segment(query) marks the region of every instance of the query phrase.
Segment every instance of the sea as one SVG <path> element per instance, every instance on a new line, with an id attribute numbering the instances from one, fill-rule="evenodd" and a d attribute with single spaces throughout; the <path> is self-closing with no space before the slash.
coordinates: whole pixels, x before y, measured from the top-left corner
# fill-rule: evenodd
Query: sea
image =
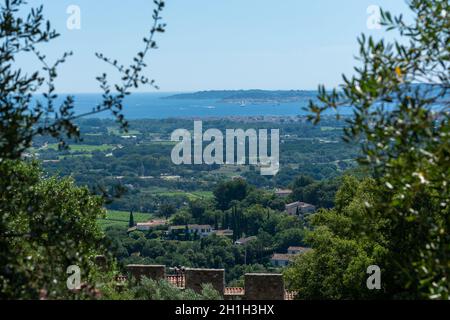
<path id="1" fill-rule="evenodd" d="M 270 103 L 255 103 L 243 101 L 237 101 L 234 103 L 226 102 L 219 99 L 187 99 L 171 98 L 178 92 L 164 93 L 160 92 L 152 93 L 134 93 L 124 99 L 124 104 L 123 113 L 127 119 L 154 119 L 177 118 L 190 118 L 194 117 L 203 118 L 231 117 L 264 116 L 301 116 L 311 114 L 305 109 L 309 104 L 309 100 L 317 101 L 317 91 L 305 91 L 299 99 L 294 102 L 278 103 L 274 102 Z M 82 114 L 90 111 L 98 105 L 102 100 L 101 94 L 71 94 L 75 99 L 75 114 Z M 114 118 L 110 111 L 106 111 L 89 116 L 92 118 Z M 447 106 L 448 109 L 449 93 L 441 103 L 431 108 L 437 110 Z M 353 107 L 341 107 L 339 111 L 340 115 L 348 115 L 353 113 Z M 59 94 L 55 106 L 60 104 L 66 96 L 65 94 Z M 334 114 L 335 110 L 326 110 L 324 114 Z M 36 95 L 33 99 L 42 99 L 42 96 Z M 391 107 L 395 106 L 394 102 Z"/>
<path id="2" fill-rule="evenodd" d="M 295 102 L 283 103 L 230 103 L 212 99 L 183 99 L 167 98 L 177 93 L 135 93 L 125 98 L 124 104 L 123 113 L 127 119 L 153 119 L 176 118 L 205 117 L 256 116 L 290 116 L 305 115 L 309 113 L 302 109 L 308 106 L 309 100 L 315 98 L 315 94 L 309 94 Z M 101 94 L 73 94 L 75 101 L 75 114 L 82 114 L 90 111 L 98 105 L 102 99 Z M 109 110 L 95 115 L 88 116 L 92 118 L 114 118 Z M 56 106 L 62 102 L 66 95 L 60 94 L 56 100 Z M 39 100 L 43 97 L 35 96 L 34 98 Z"/>

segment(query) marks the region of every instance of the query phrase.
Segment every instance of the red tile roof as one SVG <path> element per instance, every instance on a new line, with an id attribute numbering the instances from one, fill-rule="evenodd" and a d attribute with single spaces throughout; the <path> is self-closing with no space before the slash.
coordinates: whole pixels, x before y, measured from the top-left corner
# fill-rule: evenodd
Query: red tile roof
<path id="1" fill-rule="evenodd" d="M 184 288 L 185 286 L 185 279 L 184 275 L 176 276 L 178 275 L 167 275 L 166 277 L 167 281 L 173 285 L 174 285 L 180 288 Z"/>
<path id="2" fill-rule="evenodd" d="M 239 295 L 245 295 L 245 289 L 241 287 L 226 287 L 224 290 L 224 295 L 236 296 Z M 285 291 L 285 300 L 294 300 L 297 294 L 297 292 L 291 291 Z"/>
<path id="3" fill-rule="evenodd" d="M 224 289 L 224 295 L 244 295 L 245 293 L 244 288 L 240 287 L 227 287 L 225 288 Z"/>

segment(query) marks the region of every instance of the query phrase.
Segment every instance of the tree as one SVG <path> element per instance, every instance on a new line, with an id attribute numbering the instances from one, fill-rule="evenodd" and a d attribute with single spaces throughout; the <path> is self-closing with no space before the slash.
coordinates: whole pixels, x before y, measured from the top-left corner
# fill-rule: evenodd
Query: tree
<path id="1" fill-rule="evenodd" d="M 282 231 L 276 235 L 276 248 L 277 252 L 286 252 L 289 246 L 299 246 L 304 245 L 304 236 L 305 234 L 304 229 L 300 228 L 291 228 Z"/>
<path id="2" fill-rule="evenodd" d="M 394 17 L 388 12 L 381 11 L 381 24 L 388 30 L 397 30 L 398 39 L 390 43 L 362 35 L 359 39 L 360 50 L 359 59 L 362 65 L 355 68 L 355 76 L 343 77 L 344 83 L 339 90 L 327 91 L 323 85 L 319 87 L 318 103 L 311 101 L 309 109 L 313 114 L 310 118 L 316 123 L 320 121 L 322 112 L 331 109 L 337 111 L 338 118 L 340 106 L 353 106 L 354 115 L 348 121 L 344 140 L 362 145 L 363 157 L 358 161 L 369 168 L 375 184 L 379 189 L 377 200 L 370 209 L 370 215 L 381 215 L 387 222 L 381 232 L 388 240 L 386 258 L 383 263 L 385 289 L 391 297 L 433 298 L 444 299 L 450 297 L 450 266 L 447 261 L 450 254 L 450 170 L 449 162 L 450 148 L 450 132 L 448 102 L 449 76 L 449 2 L 444 0 L 410 0 L 408 5 L 413 14 L 413 22 L 407 23 L 402 16 Z M 372 241 L 376 241 L 379 234 L 374 233 Z"/>
<path id="3" fill-rule="evenodd" d="M 175 225 L 186 225 L 190 223 L 191 223 L 192 217 L 188 211 L 181 209 L 175 214 L 171 217 L 171 223 Z"/>
<path id="4" fill-rule="evenodd" d="M 66 271 L 69 266 L 74 265 L 80 267 L 82 283 L 93 283 L 98 269 L 92 261 L 96 255 L 108 255 L 103 243 L 104 236 L 97 224 L 96 219 L 104 216 L 103 202 L 100 196 L 92 196 L 87 188 L 77 187 L 72 179 L 42 178 L 42 173 L 37 163 L 28 164 L 24 162 L 7 160 L 0 163 L 0 171 L 2 175 L 0 182 L 0 266 L 0 296 L 4 299 L 18 298 L 27 299 L 37 299 L 41 297 L 52 299 L 59 298 L 72 298 L 72 294 L 68 289 L 66 283 L 68 275 Z"/>
<path id="5" fill-rule="evenodd" d="M 132 89 L 149 84 L 157 88 L 154 81 L 141 74 L 146 65 L 144 59 L 150 50 L 157 48 L 154 38 L 155 34 L 164 31 L 165 25 L 160 22 L 160 14 L 164 7 L 164 1 L 160 0 L 155 1 L 156 8 L 153 13 L 153 24 L 148 36 L 144 38 L 144 49 L 138 53 L 131 64 L 127 67 L 97 52 L 97 57 L 115 68 L 121 79 L 120 83 L 110 84 L 105 73 L 97 77 L 100 87 L 103 92 L 102 101 L 90 111 L 84 114 L 75 114 L 73 110 L 75 100 L 74 96 L 67 96 L 61 105 L 56 105 L 55 81 L 57 77 L 57 69 L 73 53 L 67 52 L 52 64 L 47 61 L 46 56 L 39 51 L 39 45 L 48 43 L 60 35 L 52 28 L 50 22 L 45 20 L 43 13 L 43 6 L 32 9 L 26 17 L 22 17 L 21 13 L 26 4 L 26 0 L 4 0 L 0 6 L 1 10 L 0 21 L 0 125 L 0 159 L 18 159 L 30 147 L 34 136 L 48 135 L 59 140 L 61 148 L 66 146 L 65 138 L 80 139 L 80 131 L 75 123 L 77 119 L 105 111 L 111 111 L 124 130 L 129 126 L 122 113 L 124 98 L 131 93 Z M 37 70 L 30 74 L 23 73 L 21 69 L 14 66 L 17 55 L 35 56 L 42 63 L 42 70 Z M 43 100 L 32 97 L 40 91 L 44 91 Z"/>
<path id="6" fill-rule="evenodd" d="M 244 209 L 243 215 L 243 219 L 246 221 L 244 231 L 247 236 L 253 236 L 258 234 L 259 230 L 262 226 L 267 216 L 267 211 L 260 205 L 254 205 Z"/>
<path id="7" fill-rule="evenodd" d="M 207 208 L 207 204 L 202 200 L 193 200 L 189 202 L 189 209 L 192 216 L 197 222 L 201 221 L 205 214 L 206 208 Z"/>
<path id="8" fill-rule="evenodd" d="M 214 196 L 217 203 L 217 208 L 221 210 L 226 210 L 230 208 L 232 200 L 240 201 L 244 199 L 247 195 L 249 190 L 249 187 L 247 183 L 244 179 L 233 179 L 233 180 L 220 183 L 214 190 Z"/>
<path id="9" fill-rule="evenodd" d="M 380 215 L 369 215 L 368 207 L 376 201 L 378 192 L 372 179 L 367 179 L 361 182 L 351 177 L 346 177 L 343 185 L 351 188 L 342 187 L 338 192 L 336 209 L 322 209 L 311 218 L 313 230 L 307 233 L 306 241 L 314 250 L 301 254 L 285 272 L 285 276 L 288 286 L 299 293 L 298 299 L 362 299 L 382 297 L 388 297 L 385 290 L 368 290 L 366 283 L 367 276 L 366 271 L 368 266 L 385 261 L 388 243 L 381 232 L 386 220 Z M 371 236 L 378 235 L 376 242 Z M 283 243 L 285 248 L 292 243 Z M 299 240 L 302 234 L 298 234 Z"/>
<path id="10" fill-rule="evenodd" d="M 130 211 L 129 222 L 129 227 L 131 228 L 135 226 L 135 224 L 133 215 L 133 211 Z"/>
<path id="11" fill-rule="evenodd" d="M 190 289 L 185 290 L 181 290 L 165 280 L 160 280 L 158 281 L 143 277 L 138 284 L 135 280 L 126 286 L 120 293 L 111 285 L 105 288 L 104 291 L 103 299 L 112 300 L 222 300 L 221 294 L 215 290 L 211 284 L 203 284 L 201 293 L 197 293 Z"/>
<path id="12" fill-rule="evenodd" d="M 173 215 L 174 213 L 175 215 L 176 210 L 175 206 L 172 204 L 167 204 L 165 203 L 160 206 L 160 214 L 167 219 Z"/>
<path id="13" fill-rule="evenodd" d="M 296 178 L 292 184 L 292 191 L 293 191 L 291 196 L 294 201 L 305 201 L 304 198 L 303 191 L 305 187 L 314 183 L 314 179 L 309 176 L 301 175 L 297 177 Z"/>
<path id="14" fill-rule="evenodd" d="M 307 176 L 300 176 L 294 181 L 293 186 L 293 192 L 291 196 L 292 200 L 297 201 L 301 201 L 313 204 L 318 207 L 327 208 L 333 207 L 334 203 L 334 196 L 339 186 L 340 182 L 340 178 L 335 178 L 327 180 L 319 181 L 315 181 L 311 178 Z"/>
<path id="15" fill-rule="evenodd" d="M 96 56 L 114 67 L 122 82 L 110 84 L 105 73 L 97 78 L 103 92 L 102 101 L 89 112 L 77 115 L 73 110 L 75 100 L 73 96 L 66 97 L 61 105 L 56 105 L 55 81 L 57 77 L 57 68 L 71 55 L 69 51 L 51 65 L 39 50 L 39 46 L 55 39 L 58 35 L 43 15 L 43 7 L 31 9 L 28 15 L 22 17 L 27 2 L 23 0 L 4 0 L 0 6 L 0 224 L 0 296 L 5 299 L 70 298 L 74 296 L 66 284 L 68 266 L 74 265 L 80 268 L 82 281 L 95 287 L 96 269 L 93 259 L 97 254 L 107 254 L 102 244 L 103 236 L 95 220 L 104 214 L 102 198 L 91 195 L 87 189 L 76 187 L 72 179 L 45 178 L 36 163 L 29 164 L 20 160 L 35 138 L 47 135 L 59 140 L 59 147 L 67 147 L 66 139 L 80 140 L 80 131 L 75 121 L 83 117 L 110 110 L 125 131 L 128 124 L 122 113 L 124 98 L 131 94 L 131 90 L 147 84 L 156 87 L 154 82 L 141 74 L 146 66 L 145 58 L 150 50 L 157 47 L 153 37 L 158 33 L 163 32 L 165 25 L 160 22 L 165 1 L 159 0 L 154 1 L 156 7 L 153 13 L 153 25 L 144 41 L 144 49 L 135 56 L 128 68 L 100 54 Z M 17 55 L 34 56 L 40 61 L 43 69 L 27 74 L 15 66 Z M 44 90 L 42 98 L 36 94 Z"/>

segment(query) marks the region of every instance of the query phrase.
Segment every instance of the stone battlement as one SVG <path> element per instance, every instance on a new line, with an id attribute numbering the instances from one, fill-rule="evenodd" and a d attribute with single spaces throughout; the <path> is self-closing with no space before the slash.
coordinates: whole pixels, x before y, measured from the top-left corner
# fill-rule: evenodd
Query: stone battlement
<path id="1" fill-rule="evenodd" d="M 201 292 L 201 288 L 202 284 L 210 284 L 226 299 L 232 299 L 239 298 L 245 300 L 293 300 L 295 293 L 286 291 L 283 278 L 281 274 L 262 273 L 249 273 L 245 274 L 245 283 L 244 288 L 225 288 L 225 269 L 204 269 L 188 268 L 181 270 L 177 270 L 176 274 L 166 274 L 166 267 L 162 265 L 127 265 L 127 269 L 131 277 L 133 277 L 139 280 L 144 276 L 154 280 L 158 280 L 165 279 L 180 289 L 190 289 L 196 292 Z"/>

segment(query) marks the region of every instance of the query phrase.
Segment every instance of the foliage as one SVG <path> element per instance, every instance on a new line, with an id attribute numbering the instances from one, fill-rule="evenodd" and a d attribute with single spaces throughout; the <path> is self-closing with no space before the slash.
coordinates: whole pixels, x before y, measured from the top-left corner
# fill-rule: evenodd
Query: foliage
<path id="1" fill-rule="evenodd" d="M 132 281 L 128 283 L 126 287 L 119 290 L 111 286 L 106 287 L 102 290 L 103 294 L 103 299 L 128 300 L 222 300 L 221 295 L 213 288 L 211 284 L 203 284 L 201 293 L 197 293 L 190 289 L 182 290 L 174 286 L 165 280 L 160 280 L 158 281 L 144 277 L 138 282 Z"/>
<path id="2" fill-rule="evenodd" d="M 128 128 L 122 112 L 124 98 L 134 89 L 147 84 L 154 85 L 154 80 L 150 80 L 141 74 L 146 65 L 144 61 L 148 51 L 157 47 L 153 39 L 156 33 L 163 32 L 165 25 L 160 22 L 160 14 L 164 7 L 164 1 L 160 0 L 155 1 L 156 8 L 153 13 L 153 24 L 148 37 L 143 39 L 145 48 L 134 57 L 133 62 L 127 67 L 121 65 L 115 60 L 110 59 L 101 54 L 96 56 L 116 68 L 122 81 L 113 85 L 109 84 L 106 73 L 97 78 L 103 92 L 102 101 L 90 111 L 84 114 L 75 114 L 73 110 L 75 101 L 73 96 L 67 96 L 60 106 L 56 105 L 55 81 L 57 77 L 57 69 L 73 53 L 67 52 L 52 65 L 47 61 L 46 56 L 39 51 L 38 46 L 56 39 L 59 35 L 51 26 L 50 21 L 44 19 L 43 6 L 31 9 L 26 17 L 22 17 L 21 13 L 28 8 L 25 0 L 4 0 L 0 7 L 0 102 L 0 160 L 7 159 L 18 159 L 26 149 L 30 147 L 35 136 L 48 135 L 59 140 L 60 147 L 66 147 L 64 137 L 79 139 L 80 131 L 74 121 L 83 117 L 105 111 L 111 111 L 123 128 Z M 38 57 L 43 69 L 27 74 L 15 66 L 16 56 L 21 54 Z M 44 90 L 43 100 L 35 99 L 34 95 Z"/>
<path id="3" fill-rule="evenodd" d="M 57 77 L 57 69 L 72 53 L 66 52 L 53 64 L 49 64 L 37 47 L 58 37 L 57 32 L 51 28 L 51 23 L 43 18 L 43 6 L 31 9 L 24 18 L 21 14 L 28 9 L 24 0 L 4 0 L 0 6 L 0 215 L 0 294 L 2 298 L 14 298 L 31 299 L 44 298 L 51 299 L 81 297 L 68 290 L 66 268 L 73 264 L 80 267 L 82 280 L 95 295 L 96 268 L 93 259 L 96 254 L 106 252 L 102 245 L 103 235 L 97 225 L 97 218 L 104 216 L 103 199 L 92 195 L 88 189 L 77 187 L 72 179 L 43 178 L 40 168 L 35 164 L 29 164 L 19 160 L 31 146 L 34 138 L 48 136 L 58 140 L 60 147 L 66 147 L 65 138 L 80 139 L 80 131 L 74 120 L 104 111 L 111 111 L 122 128 L 127 129 L 127 124 L 121 112 L 124 98 L 141 85 L 155 84 L 141 74 L 146 65 L 144 60 L 149 50 L 157 48 L 153 37 L 164 30 L 160 14 L 164 7 L 164 1 L 154 0 L 156 7 L 153 13 L 153 25 L 144 41 L 144 50 L 138 53 L 128 68 L 97 53 L 98 57 L 116 68 L 122 81 L 114 85 L 112 90 L 105 73 L 97 78 L 103 91 L 102 101 L 88 113 L 76 115 L 73 110 L 75 97 L 67 96 L 60 106 L 56 106 L 55 81 Z M 17 55 L 36 56 L 43 68 L 28 74 L 15 66 Z M 45 91 L 41 100 L 36 94 L 41 91 Z M 110 270 L 110 266 L 104 266 L 105 272 Z"/>
<path id="4" fill-rule="evenodd" d="M 341 178 L 336 178 L 323 181 L 316 181 L 310 177 L 305 175 L 301 175 L 296 178 L 292 184 L 292 188 L 293 192 L 291 196 L 291 200 L 296 201 L 300 201 L 312 204 L 319 208 L 332 208 L 334 204 L 334 198 L 335 194 L 339 187 Z"/>
<path id="5" fill-rule="evenodd" d="M 129 222 L 128 226 L 131 228 L 135 226 L 134 218 L 133 213 L 134 212 L 130 211 Z"/>
<path id="6" fill-rule="evenodd" d="M 345 170 L 336 162 L 355 158 L 357 146 L 347 144 L 341 141 L 343 121 L 332 120 L 323 120 L 325 126 L 334 126 L 336 130 L 323 131 L 320 126 L 315 127 L 299 118 L 297 122 L 288 122 L 281 119 L 275 124 L 281 131 L 291 134 L 280 146 L 280 171 L 275 177 L 265 177 L 247 167 L 222 167 L 197 165 L 175 166 L 170 159 L 171 148 L 170 133 L 174 128 L 189 127 L 193 123 L 186 119 L 130 120 L 129 126 L 139 133 L 135 139 L 125 139 L 115 132 L 118 128 L 112 119 L 85 119 L 77 121 L 82 133 L 83 145 L 71 144 L 70 150 L 59 151 L 54 149 L 58 143 L 47 137 L 36 137 L 33 142 L 33 149 L 29 152 L 44 161 L 43 168 L 50 173 L 65 176 L 73 176 L 78 184 L 87 185 L 91 188 L 101 184 L 106 191 L 119 180 L 127 192 L 106 205 L 108 209 L 138 212 L 156 213 L 161 216 L 165 215 L 164 208 L 167 204 L 178 209 L 193 200 L 207 200 L 213 197 L 213 191 L 219 183 L 235 174 L 241 175 L 251 187 L 247 198 L 254 198 L 257 202 L 276 210 L 284 210 L 284 199 L 274 197 L 270 190 L 276 188 L 286 188 L 296 176 L 303 174 L 312 176 L 316 180 L 308 189 L 308 197 L 306 202 L 315 201 L 317 206 L 331 207 L 338 182 L 328 181 Z M 216 127 L 224 130 L 231 127 L 250 127 L 256 123 L 244 123 L 238 120 L 204 120 L 205 128 Z M 257 123 L 258 127 L 273 127 L 273 123 Z M 175 180 L 165 179 L 164 175 L 181 177 Z M 335 141 L 334 143 L 321 143 L 320 139 Z M 353 166 L 355 162 L 348 160 L 349 166 Z M 155 141 L 156 136 L 163 141 Z M 270 193 L 271 197 L 265 195 Z"/>
<path id="7" fill-rule="evenodd" d="M 161 264 L 173 267 L 180 266 L 200 268 L 225 268 L 227 272 L 227 281 L 238 280 L 242 276 L 246 265 L 251 266 L 259 266 L 259 270 L 266 271 L 271 269 L 270 257 L 273 252 L 285 252 L 289 246 L 299 246 L 305 244 L 304 239 L 305 231 L 301 220 L 271 208 L 274 200 L 274 194 L 250 187 L 246 197 L 239 201 L 231 201 L 232 208 L 224 211 L 215 208 L 216 202 L 212 199 L 192 201 L 177 211 L 171 218 L 171 224 L 181 225 L 179 232 L 172 232 L 166 235 L 167 227 L 145 232 L 133 232 L 128 234 L 124 228 L 114 227 L 107 228 L 106 232 L 111 244 L 111 250 L 122 265 L 131 264 Z M 233 240 L 241 236 L 256 236 L 255 240 L 244 246 L 234 245 L 231 238 L 214 235 L 202 238 L 194 235 L 187 236 L 184 225 L 188 224 L 209 224 L 216 229 L 225 229 L 229 228 L 233 230 Z"/>
<path id="8" fill-rule="evenodd" d="M 224 182 L 219 184 L 214 190 L 214 194 L 217 204 L 218 209 L 225 210 L 230 208 L 233 200 L 237 201 L 242 200 L 246 197 L 249 187 L 245 180 L 241 179 L 232 179 L 234 180 Z"/>
<path id="9" fill-rule="evenodd" d="M 299 292 L 298 298 L 309 299 L 358 299 L 382 297 L 386 291 L 368 290 L 366 286 L 367 275 L 366 271 L 368 266 L 384 261 L 387 251 L 387 243 L 380 231 L 384 226 L 385 221 L 380 215 L 370 216 L 367 206 L 373 204 L 378 193 L 373 180 L 369 179 L 359 182 L 355 178 L 346 177 L 336 197 L 337 204 L 335 209 L 322 209 L 312 217 L 313 230 L 309 232 L 306 238 L 307 243 L 313 247 L 313 251 L 302 254 L 295 261 L 284 273 L 289 287 Z M 377 235 L 378 239 L 374 241 L 372 235 Z"/>
<path id="10" fill-rule="evenodd" d="M 167 203 L 160 205 L 160 214 L 167 219 L 168 218 L 173 215 L 176 211 L 176 208 L 171 204 L 165 204 Z"/>
<path id="11" fill-rule="evenodd" d="M 329 109 L 339 110 L 340 106 L 353 106 L 354 114 L 345 130 L 345 140 L 361 144 L 364 157 L 359 161 L 369 166 L 379 188 L 377 201 L 370 210 L 372 215 L 380 215 L 388 221 L 382 231 L 388 242 L 388 256 L 383 265 L 386 289 L 392 297 L 449 298 L 450 254 L 450 158 L 450 133 L 448 103 L 449 75 L 449 2 L 444 0 L 412 0 L 407 3 L 413 14 L 413 21 L 409 24 L 402 16 L 394 17 L 388 12 L 382 11 L 382 25 L 388 30 L 397 30 L 399 39 L 391 43 L 363 36 L 359 38 L 361 66 L 355 68 L 356 74 L 351 77 L 345 77 L 341 90 L 326 91 L 324 87 L 320 87 L 319 104 L 311 102 L 309 109 L 316 115 L 311 117 L 316 122 L 320 121 L 322 112 Z M 378 235 L 374 233 L 372 240 L 376 242 Z"/>
<path id="12" fill-rule="evenodd" d="M 4 299 L 16 298 L 35 299 L 42 297 L 51 299 L 60 298 L 69 298 L 73 296 L 66 286 L 67 275 L 66 270 L 70 265 L 78 265 L 81 270 L 81 282 L 92 282 L 97 269 L 92 258 L 99 254 L 107 255 L 106 249 L 102 244 L 104 236 L 97 226 L 96 218 L 104 215 L 101 197 L 92 196 L 86 188 L 77 187 L 72 179 L 43 178 L 39 167 L 36 163 L 28 164 L 24 162 L 7 160 L 0 163 L 0 242 L 0 296 Z"/>

